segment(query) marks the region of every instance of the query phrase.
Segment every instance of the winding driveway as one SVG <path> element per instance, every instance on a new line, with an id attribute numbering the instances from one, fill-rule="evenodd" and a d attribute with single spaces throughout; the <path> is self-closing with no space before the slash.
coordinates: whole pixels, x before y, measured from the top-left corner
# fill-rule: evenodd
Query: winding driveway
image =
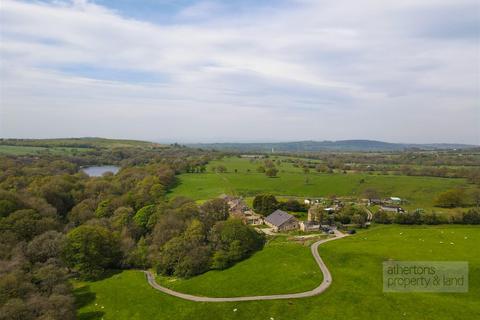
<path id="1" fill-rule="evenodd" d="M 146 275 L 148 283 L 155 289 L 170 295 L 183 299 L 198 302 L 228 302 L 249 301 L 270 300 L 303 298 L 318 295 L 325 291 L 332 283 L 332 277 L 330 272 L 322 260 L 318 252 L 318 246 L 323 243 L 339 239 L 348 236 L 338 231 L 335 231 L 336 237 L 320 240 L 311 245 L 311 252 L 323 274 L 323 280 L 321 284 L 312 290 L 298 293 L 286 294 L 255 296 L 227 297 L 209 297 L 197 296 L 175 291 L 160 285 L 155 281 L 155 277 L 151 271 L 143 271 Z"/>

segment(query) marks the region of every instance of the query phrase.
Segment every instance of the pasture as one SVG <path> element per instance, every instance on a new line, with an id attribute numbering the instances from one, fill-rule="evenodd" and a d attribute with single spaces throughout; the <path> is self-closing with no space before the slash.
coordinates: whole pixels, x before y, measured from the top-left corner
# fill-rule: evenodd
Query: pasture
<path id="1" fill-rule="evenodd" d="M 377 227 L 346 238 L 321 245 L 318 250 L 333 275 L 333 285 L 322 295 L 309 298 L 292 300 L 219 303 L 199 303 L 181 300 L 155 290 L 148 285 L 143 274 L 138 271 L 125 271 L 100 281 L 75 283 L 79 319 L 210 319 L 317 319 L 321 318 L 332 319 L 471 319 L 480 318 L 480 253 L 477 249 L 480 241 L 480 228 L 467 226 L 391 226 Z M 268 254 L 269 247 L 265 248 L 266 256 L 272 255 L 270 259 L 262 259 L 261 252 L 246 261 L 227 270 L 209 273 L 170 285 L 176 289 L 203 295 L 224 294 L 233 296 L 248 293 L 276 293 L 283 285 L 291 287 L 292 275 L 288 273 L 312 272 L 317 267 L 303 259 L 304 246 L 292 244 L 281 240 L 271 243 L 280 246 L 292 247 L 289 257 L 280 256 L 277 260 L 273 250 Z M 398 260 L 469 261 L 469 293 L 383 293 L 382 288 L 382 262 L 389 259 Z M 289 264 L 298 265 L 299 255 L 303 268 L 287 268 Z M 302 285 L 305 289 L 314 284 L 303 281 Z"/>
<path id="2" fill-rule="evenodd" d="M 208 165 L 207 173 L 190 173 L 179 175 L 179 185 L 173 189 L 169 196 L 185 196 L 197 200 L 203 200 L 216 197 L 223 193 L 250 197 L 263 192 L 273 193 L 277 196 L 315 197 L 342 196 L 351 196 L 361 198 L 364 190 L 371 188 L 378 190 L 383 197 L 396 196 L 407 199 L 409 203 L 406 207 L 411 210 L 420 207 L 431 210 L 435 196 L 446 190 L 457 187 L 469 187 L 464 179 L 456 179 L 428 177 L 371 174 L 350 172 L 346 173 L 319 173 L 312 171 L 306 175 L 300 168 L 295 167 L 290 163 L 282 163 L 279 169 L 278 177 L 270 178 L 263 173 L 256 172 L 257 167 L 262 164 L 261 160 L 252 161 L 235 157 L 231 157 L 218 161 L 213 161 Z M 212 172 L 211 168 L 223 164 L 228 170 L 224 173 L 218 173 Z"/>
<path id="3" fill-rule="evenodd" d="M 251 257 L 238 263 L 234 267 L 220 271 L 211 271 L 187 280 L 174 278 L 157 277 L 157 281 L 163 285 L 177 291 L 198 295 L 203 295 L 215 297 L 259 295 L 293 293 L 307 291 L 312 289 L 322 282 L 323 276 L 312 256 L 309 246 L 286 240 L 286 237 L 282 236 L 269 241 L 263 250 L 256 253 Z M 268 285 L 258 285 L 268 280 Z"/>

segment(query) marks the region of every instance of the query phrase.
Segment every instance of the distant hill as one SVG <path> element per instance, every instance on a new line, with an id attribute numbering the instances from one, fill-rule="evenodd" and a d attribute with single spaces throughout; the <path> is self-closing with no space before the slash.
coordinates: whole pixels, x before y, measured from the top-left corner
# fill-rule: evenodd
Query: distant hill
<path id="1" fill-rule="evenodd" d="M 21 155 L 25 155 L 38 154 L 46 152 L 53 154 L 57 154 L 74 155 L 80 152 L 90 152 L 96 149 L 134 148 L 142 149 L 164 148 L 168 146 L 151 142 L 134 140 L 114 139 L 110 139 L 91 137 L 86 137 L 82 138 L 72 138 L 50 139 L 0 139 L 0 154 Z"/>
<path id="2" fill-rule="evenodd" d="M 163 146 L 157 143 L 136 140 L 116 139 L 110 139 L 94 137 L 82 137 L 80 138 L 69 138 L 47 139 L 0 139 L 0 145 L 22 146 L 43 147 L 65 147 L 88 148 L 104 148 L 127 147 L 144 147 L 148 148 L 153 147 L 159 147 Z"/>
<path id="3" fill-rule="evenodd" d="M 463 144 L 449 144 L 445 143 L 435 144 L 412 144 L 392 143 L 370 140 L 342 140 L 338 141 L 307 141 L 289 142 L 267 143 L 209 143 L 187 144 L 187 146 L 192 147 L 225 151 L 248 152 L 271 152 L 272 148 L 276 152 L 285 152 L 289 153 L 306 152 L 337 151 L 343 152 L 354 151 L 362 151 L 366 152 L 381 151 L 400 151 L 410 149 L 432 150 L 451 149 L 466 149 L 478 147 L 478 146 Z"/>

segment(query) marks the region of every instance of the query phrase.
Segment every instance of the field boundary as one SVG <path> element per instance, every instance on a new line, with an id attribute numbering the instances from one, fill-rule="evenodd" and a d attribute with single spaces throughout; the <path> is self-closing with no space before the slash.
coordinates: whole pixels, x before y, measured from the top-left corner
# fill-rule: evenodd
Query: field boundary
<path id="1" fill-rule="evenodd" d="M 323 274 L 323 280 L 320 285 L 313 289 L 308 291 L 298 293 L 286 294 L 251 296 L 229 297 L 215 297 L 197 296 L 179 292 L 165 287 L 157 283 L 154 275 L 151 271 L 145 270 L 143 271 L 146 276 L 148 284 L 155 289 L 167 294 L 186 300 L 198 302 L 228 302 L 253 301 L 287 299 L 293 299 L 310 297 L 318 295 L 324 292 L 331 284 L 333 280 L 330 272 L 318 253 L 318 248 L 320 244 L 339 239 L 348 236 L 336 230 L 334 238 L 323 239 L 316 242 L 311 245 L 311 251 L 314 258 Z"/>

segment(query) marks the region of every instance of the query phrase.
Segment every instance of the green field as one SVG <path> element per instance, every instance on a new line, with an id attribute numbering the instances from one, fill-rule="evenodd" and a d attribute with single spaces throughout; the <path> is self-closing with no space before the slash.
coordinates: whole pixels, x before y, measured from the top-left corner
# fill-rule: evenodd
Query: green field
<path id="1" fill-rule="evenodd" d="M 263 161 L 250 162 L 251 160 L 236 158 L 227 158 L 221 161 L 212 161 L 209 165 L 209 169 L 220 164 L 225 165 L 229 171 L 221 174 L 211 172 L 200 174 L 183 174 L 179 176 L 179 184 L 169 196 L 185 196 L 197 200 L 207 199 L 216 197 L 223 193 L 246 196 L 253 196 L 258 193 L 267 192 L 280 196 L 321 197 L 334 195 L 339 196 L 354 196 L 361 197 L 364 189 L 374 188 L 386 196 L 396 196 L 404 198 L 410 201 L 406 208 L 413 209 L 419 207 L 429 209 L 433 207 L 433 200 L 439 193 L 449 189 L 461 186 L 468 186 L 464 179 L 456 179 L 428 177 L 386 175 L 373 175 L 361 173 L 350 173 L 346 174 L 340 173 L 326 174 L 311 172 L 306 175 L 298 168 L 289 163 L 284 163 L 279 167 L 280 171 L 277 178 L 268 178 L 262 173 L 257 173 L 256 169 Z"/>
<path id="2" fill-rule="evenodd" d="M 333 277 L 333 285 L 323 294 L 315 297 L 293 300 L 220 303 L 198 303 L 181 300 L 156 291 L 147 284 L 143 274 L 137 271 L 125 271 L 101 281 L 86 283 L 76 283 L 80 319 L 252 319 L 387 319 L 480 319 L 480 252 L 477 247 L 480 242 L 480 228 L 463 226 L 412 227 L 402 226 L 381 226 L 353 236 L 321 245 L 319 250 Z M 469 293 L 382 293 L 382 262 L 389 259 L 398 260 L 469 261 Z M 233 296 L 254 290 L 259 293 L 275 293 L 281 285 L 282 277 L 285 286 L 291 286 L 292 275 L 284 274 L 288 270 L 280 267 L 280 263 L 297 264 L 297 254 L 292 254 L 290 262 L 281 257 L 277 261 L 272 251 L 272 259 L 259 259 L 257 255 L 253 256 L 250 263 L 238 264 L 228 270 L 207 274 L 188 280 L 178 285 L 178 289 L 205 295 L 211 295 L 213 286 Z M 224 274 L 237 275 L 243 273 L 245 278 L 253 277 L 251 282 L 244 282 Z M 312 263 L 304 262 L 305 272 L 311 272 Z M 299 257 L 306 247 L 297 246 Z M 279 240 L 278 245 L 292 246 Z M 291 272 L 302 272 L 295 266 Z"/>
<path id="3" fill-rule="evenodd" d="M 277 237 L 266 245 L 264 249 L 248 259 L 238 263 L 235 267 L 222 271 L 211 271 L 199 276 L 186 280 L 171 278 L 158 277 L 156 281 L 175 290 L 188 293 L 216 297 L 256 295 L 277 294 L 308 291 L 316 287 L 322 281 L 323 276 L 312 256 L 309 246 L 287 241 L 285 237 Z M 268 274 L 268 286 L 259 286 L 259 283 L 266 282 L 265 275 Z"/>
<path id="4" fill-rule="evenodd" d="M 126 148 L 131 148 L 131 147 L 148 149 L 166 147 L 166 146 L 155 143 L 145 141 L 98 138 L 68 138 L 64 139 L 5 139 L 4 141 L 0 141 L 0 154 L 17 155 L 33 155 L 45 153 L 49 153 L 55 155 L 73 155 L 77 153 L 93 151 L 97 148 L 103 149 Z"/>

